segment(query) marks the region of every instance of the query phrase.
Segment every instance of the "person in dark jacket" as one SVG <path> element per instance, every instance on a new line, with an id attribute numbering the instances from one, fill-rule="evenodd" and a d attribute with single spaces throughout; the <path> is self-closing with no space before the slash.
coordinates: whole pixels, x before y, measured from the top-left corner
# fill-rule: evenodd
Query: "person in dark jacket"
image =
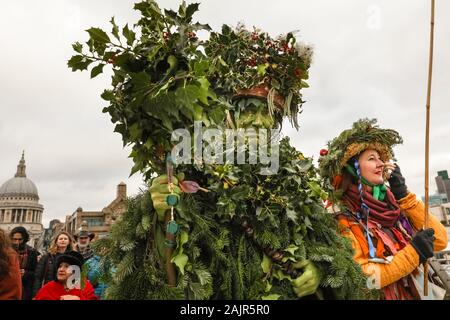
<path id="1" fill-rule="evenodd" d="M 60 255 L 74 250 L 74 241 L 71 235 L 64 231 L 60 231 L 54 238 L 47 253 L 40 259 L 37 267 L 35 273 L 35 278 L 33 288 L 33 298 L 41 287 L 47 283 L 51 281 L 56 280 L 56 258 Z"/>
<path id="2" fill-rule="evenodd" d="M 20 267 L 20 271 L 22 279 L 22 300 L 32 300 L 32 293 L 34 282 L 34 275 L 37 264 L 38 251 L 26 244 L 29 240 L 29 235 L 26 229 L 21 226 L 19 226 L 12 229 L 10 233 L 10 237 L 13 249 L 18 253 Z"/>

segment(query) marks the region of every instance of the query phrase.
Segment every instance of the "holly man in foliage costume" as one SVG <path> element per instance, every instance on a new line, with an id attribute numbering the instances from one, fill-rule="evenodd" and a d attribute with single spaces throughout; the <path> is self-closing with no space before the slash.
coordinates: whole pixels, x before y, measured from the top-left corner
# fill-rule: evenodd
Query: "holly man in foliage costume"
<path id="1" fill-rule="evenodd" d="M 251 32 L 241 26 L 234 30 L 225 25 L 220 32 L 211 32 L 209 26 L 192 22 L 192 16 L 197 10 L 199 4 L 181 4 L 178 11 L 160 10 L 155 1 L 147 0 L 134 5 L 143 14 L 136 26 L 140 32 L 140 38 L 126 25 L 121 31 L 112 18 L 112 38 L 99 28 L 87 29 L 90 37 L 85 50 L 80 42 L 73 45 L 78 54 L 72 57 L 68 63 L 72 70 L 83 70 L 93 63 L 92 77 L 102 72 L 105 65 L 113 66 L 112 88 L 101 95 L 110 105 L 103 110 L 109 113 L 125 144 L 133 147 L 131 155 L 135 164 L 131 173 L 141 171 L 150 185 L 149 190 L 129 200 L 128 210 L 112 228 L 110 237 L 96 241 L 104 260 L 116 266 L 106 294 L 108 299 L 296 299 L 300 297 L 349 299 L 365 297 L 365 278 L 359 266 L 352 259 L 353 253 L 350 242 L 339 234 L 335 220 L 323 209 L 322 200 L 328 196 L 321 187 L 312 161 L 293 148 L 286 137 L 273 150 L 279 162 L 279 169 L 272 175 L 260 174 L 267 164 L 204 163 L 195 159 L 189 163 L 180 163 L 168 156 L 176 143 L 171 141 L 173 131 L 179 128 L 194 136 L 194 121 L 207 129 L 280 129 L 283 119 L 288 118 L 297 127 L 297 117 L 302 102 L 300 89 L 306 86 L 311 50 L 296 44 L 292 33 L 275 40 L 257 29 Z M 199 29 L 209 34 L 209 38 L 202 41 L 196 36 Z M 251 152 L 247 144 L 239 152 L 248 158 Z M 211 147 L 223 146 L 210 141 Z"/>
<path id="2" fill-rule="evenodd" d="M 328 143 L 328 151 L 324 150 L 319 161 L 320 171 L 330 189 L 331 201 L 339 207 L 336 214 L 342 233 L 350 239 L 355 250 L 354 259 L 361 265 L 364 272 L 370 276 L 371 289 L 381 289 L 381 298 L 389 300 L 408 300 L 421 298 L 421 281 L 414 281 L 418 274 L 419 265 L 433 256 L 433 252 L 444 249 L 447 245 L 447 236 L 445 228 L 434 216 L 430 215 L 430 229 L 423 230 L 425 216 L 424 205 L 412 192 L 408 191 L 399 166 L 390 162 L 393 156 L 392 146 L 402 143 L 402 138 L 395 130 L 378 128 L 375 119 L 361 119 L 354 123 L 352 127 Z M 390 184 L 386 187 L 385 182 Z"/>

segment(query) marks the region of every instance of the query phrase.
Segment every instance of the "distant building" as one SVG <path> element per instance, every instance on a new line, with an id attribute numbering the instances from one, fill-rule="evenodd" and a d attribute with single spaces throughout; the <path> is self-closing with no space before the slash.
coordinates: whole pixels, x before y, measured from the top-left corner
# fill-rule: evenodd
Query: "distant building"
<path id="1" fill-rule="evenodd" d="M 126 211 L 126 199 L 127 197 L 126 184 L 122 182 L 117 187 L 116 197 L 113 201 L 100 211 L 85 211 L 80 207 L 72 214 L 67 216 L 61 229 L 67 231 L 73 235 L 76 234 L 83 221 L 86 221 L 88 225 L 88 231 L 96 234 L 96 238 L 102 238 L 108 234 L 112 224 Z"/>
<path id="2" fill-rule="evenodd" d="M 443 194 L 432 194 L 434 195 L 429 195 L 428 202 L 430 207 L 439 206 L 443 204 L 448 202 L 446 196 Z M 422 200 L 425 204 L 425 197 L 422 196 Z"/>
<path id="3" fill-rule="evenodd" d="M 449 179 L 447 170 L 442 170 L 444 171 L 438 171 L 438 175 L 435 178 L 436 184 L 438 189 L 438 193 L 443 196 L 444 200 L 445 200 L 444 203 L 449 202 L 450 196 L 450 179 Z"/>
<path id="4" fill-rule="evenodd" d="M 9 233 L 15 227 L 22 226 L 27 230 L 30 235 L 30 239 L 28 243 L 31 246 L 35 246 L 37 241 L 43 233 L 42 216 L 44 209 L 43 205 L 39 204 L 39 199 L 38 190 L 34 182 L 27 178 L 26 173 L 25 159 L 23 153 L 16 172 L 15 176 L 1 185 L 0 190 L 0 228 Z"/>
<path id="5" fill-rule="evenodd" d="M 429 208 L 429 212 L 431 213 L 437 218 L 446 226 L 450 226 L 450 203 L 445 203 L 438 206 L 434 206 Z"/>

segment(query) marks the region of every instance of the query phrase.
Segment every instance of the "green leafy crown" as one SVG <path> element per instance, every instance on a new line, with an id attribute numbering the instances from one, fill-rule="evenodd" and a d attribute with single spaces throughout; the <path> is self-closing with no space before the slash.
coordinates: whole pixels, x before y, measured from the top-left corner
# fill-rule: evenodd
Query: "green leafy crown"
<path id="1" fill-rule="evenodd" d="M 319 157 L 319 167 L 321 176 L 326 179 L 332 180 L 335 176 L 340 175 L 343 167 L 350 158 L 357 155 L 361 152 L 368 148 L 372 148 L 378 151 L 384 162 L 393 157 L 394 153 L 392 147 L 398 144 L 402 144 L 403 140 L 397 131 L 390 129 L 382 129 L 378 127 L 376 119 L 369 119 L 365 118 L 354 122 L 351 129 L 344 130 L 339 136 L 328 142 L 328 153 Z"/>

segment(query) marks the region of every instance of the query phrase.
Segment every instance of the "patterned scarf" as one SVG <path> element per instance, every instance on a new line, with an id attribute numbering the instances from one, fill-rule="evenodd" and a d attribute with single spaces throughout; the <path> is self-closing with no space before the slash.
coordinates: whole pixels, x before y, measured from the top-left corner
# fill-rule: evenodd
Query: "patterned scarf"
<path id="1" fill-rule="evenodd" d="M 365 253 L 369 252 L 367 241 L 363 235 L 365 227 L 370 230 L 372 242 L 376 244 L 376 257 L 383 259 L 388 256 L 394 256 L 409 243 L 414 234 L 414 230 L 406 217 L 401 212 L 400 208 L 391 191 L 387 188 L 386 195 L 386 202 L 380 201 L 374 198 L 371 194 L 364 190 L 363 195 L 364 201 L 370 210 L 369 215 L 368 224 L 364 225 L 367 217 L 361 211 L 361 200 L 357 186 L 352 184 L 346 191 L 343 197 L 343 201 L 351 213 L 344 216 L 350 216 L 355 220 L 359 221 L 362 229 L 362 233 L 358 240 Z M 389 300 L 413 300 L 420 299 L 420 297 L 410 275 L 406 276 L 394 283 L 382 288 L 384 299 Z M 356 218 L 356 213 L 360 213 L 361 221 Z"/>
<path id="2" fill-rule="evenodd" d="M 400 215 L 400 208 L 391 191 L 388 189 L 386 192 L 386 202 L 380 201 L 376 199 L 369 193 L 365 189 L 363 192 L 364 201 L 370 210 L 369 220 L 379 224 L 384 227 L 393 227 L 399 219 Z M 358 189 L 356 185 L 352 184 L 346 191 L 343 197 L 343 201 L 351 212 L 360 212 L 361 202 Z M 365 215 L 361 216 L 365 219 Z"/>
<path id="3" fill-rule="evenodd" d="M 91 258 L 94 254 L 93 250 L 91 249 L 89 245 L 83 248 L 82 248 L 77 245 L 77 251 L 83 256 L 84 260 L 85 261 L 86 261 Z"/>

